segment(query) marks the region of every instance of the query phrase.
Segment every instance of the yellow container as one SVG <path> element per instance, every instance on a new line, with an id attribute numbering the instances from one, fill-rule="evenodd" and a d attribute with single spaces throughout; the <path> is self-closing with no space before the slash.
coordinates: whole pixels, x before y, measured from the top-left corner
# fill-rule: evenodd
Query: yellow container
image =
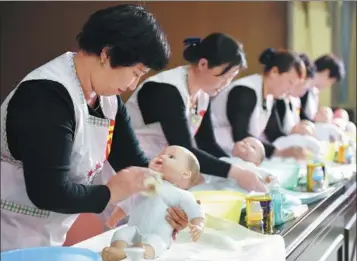
<path id="1" fill-rule="evenodd" d="M 323 156 L 323 160 L 329 162 L 333 162 L 335 158 L 336 150 L 336 144 L 331 142 L 332 143 L 326 143 L 328 142 L 324 143 L 323 144 L 323 151 L 325 152 Z"/>
<path id="2" fill-rule="evenodd" d="M 192 193 L 196 199 L 196 200 L 200 200 L 202 206 L 206 214 L 206 226 L 212 228 L 217 228 L 217 220 L 221 219 L 230 221 L 236 223 L 238 223 L 240 219 L 242 207 L 245 200 L 245 195 L 241 193 L 237 192 L 227 191 L 197 191 Z"/>
<path id="3" fill-rule="evenodd" d="M 268 193 L 260 193 L 257 195 L 250 195 L 246 196 L 246 211 L 247 215 L 246 217 L 246 221 L 248 221 L 247 218 L 249 218 L 252 212 L 251 210 L 252 202 L 256 201 L 259 202 L 263 211 L 263 218 L 264 232 L 268 233 L 272 233 L 273 231 L 274 222 L 273 217 L 273 213 L 272 198 L 270 194 Z"/>
<path id="4" fill-rule="evenodd" d="M 307 184 L 306 182 L 307 187 L 306 187 L 308 192 L 314 192 L 313 189 L 314 182 L 313 179 L 313 173 L 316 167 L 322 167 L 324 175 L 324 187 L 327 188 L 328 184 L 328 180 L 325 169 L 325 164 L 323 163 L 308 163 L 307 166 Z"/>
<path id="5" fill-rule="evenodd" d="M 322 156 L 323 156 L 323 160 L 327 162 L 332 162 L 335 160 L 336 148 L 336 144 L 334 143 L 322 142 L 322 151 L 324 152 Z M 306 151 L 305 154 L 305 159 L 309 161 L 314 159 L 316 156 L 313 152 L 309 151 Z"/>
<path id="6" fill-rule="evenodd" d="M 335 161 L 338 163 L 342 164 L 346 163 L 345 157 L 346 151 L 348 146 L 346 145 L 340 145 L 338 148 L 336 155 Z"/>

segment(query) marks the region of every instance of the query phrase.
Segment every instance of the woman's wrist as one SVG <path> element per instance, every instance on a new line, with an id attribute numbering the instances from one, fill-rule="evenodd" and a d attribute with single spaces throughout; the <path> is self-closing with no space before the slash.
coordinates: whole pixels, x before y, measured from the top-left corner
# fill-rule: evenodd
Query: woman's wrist
<path id="1" fill-rule="evenodd" d="M 112 198 L 112 194 L 110 184 L 106 183 L 108 184 L 104 185 L 107 189 L 108 193 L 108 204 L 113 204 L 114 203 Z"/>
<path id="2" fill-rule="evenodd" d="M 228 174 L 228 178 L 237 178 L 235 177 L 239 176 L 240 172 L 244 170 L 241 167 L 237 166 L 231 165 L 231 169 L 230 167 Z"/>

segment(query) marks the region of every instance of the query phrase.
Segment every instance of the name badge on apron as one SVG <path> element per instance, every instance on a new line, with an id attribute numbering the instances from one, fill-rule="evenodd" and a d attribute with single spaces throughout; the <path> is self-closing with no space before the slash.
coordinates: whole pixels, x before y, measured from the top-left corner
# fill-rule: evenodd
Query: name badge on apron
<path id="1" fill-rule="evenodd" d="M 106 154 L 106 158 L 107 160 L 109 156 L 111 151 L 112 141 L 114 130 L 115 124 L 115 120 L 110 120 L 109 127 L 108 135 L 107 137 Z"/>

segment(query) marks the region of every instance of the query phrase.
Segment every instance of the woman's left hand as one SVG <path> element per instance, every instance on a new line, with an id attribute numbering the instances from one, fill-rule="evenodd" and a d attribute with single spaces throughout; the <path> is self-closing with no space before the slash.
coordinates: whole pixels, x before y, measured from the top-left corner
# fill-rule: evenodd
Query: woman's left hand
<path id="1" fill-rule="evenodd" d="M 174 229 L 173 234 L 173 239 L 175 240 L 177 235 L 179 231 L 185 229 L 188 225 L 188 218 L 185 212 L 181 209 L 177 207 L 172 207 L 167 210 L 167 214 L 166 219 L 167 221 L 171 226 Z M 198 204 L 201 204 L 200 201 L 197 201 Z"/>
<path id="2" fill-rule="evenodd" d="M 168 209 L 168 214 L 166 217 L 166 219 L 173 229 L 178 231 L 183 229 L 187 227 L 188 225 L 188 219 L 186 213 L 181 209 L 177 207 L 173 207 Z"/>

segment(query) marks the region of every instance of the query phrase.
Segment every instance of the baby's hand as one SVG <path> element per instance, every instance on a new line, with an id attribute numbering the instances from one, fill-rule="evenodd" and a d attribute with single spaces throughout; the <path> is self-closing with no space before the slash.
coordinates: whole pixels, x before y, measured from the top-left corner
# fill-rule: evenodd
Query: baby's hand
<path id="1" fill-rule="evenodd" d="M 192 225 L 194 224 L 189 223 L 189 227 L 191 236 L 193 242 L 196 242 L 200 237 L 203 231 L 204 225 L 202 224 L 196 225 Z"/>

